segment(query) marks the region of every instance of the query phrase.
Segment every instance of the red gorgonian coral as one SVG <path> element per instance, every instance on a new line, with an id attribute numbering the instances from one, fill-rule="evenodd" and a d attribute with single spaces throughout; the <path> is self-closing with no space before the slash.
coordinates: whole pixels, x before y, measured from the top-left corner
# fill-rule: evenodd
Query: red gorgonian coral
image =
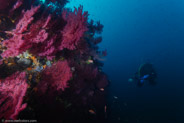
<path id="1" fill-rule="evenodd" d="M 70 50 L 74 50 L 80 43 L 81 45 L 80 40 L 88 29 L 87 26 L 88 13 L 87 12 L 83 12 L 83 8 L 81 5 L 77 10 L 77 8 L 72 12 L 65 9 L 63 10 L 62 15 L 63 19 L 68 23 L 64 26 L 64 24 L 62 21 L 60 25 L 65 27 L 59 30 L 61 33 L 49 33 L 47 32 L 52 32 L 48 29 L 56 25 L 50 24 L 48 28 L 48 25 L 52 17 L 49 15 L 48 17 L 44 17 L 44 14 L 39 17 L 37 17 L 36 22 L 32 23 L 34 19 L 33 15 L 35 15 L 39 9 L 40 7 L 41 6 L 33 7 L 25 12 L 23 10 L 23 17 L 21 18 L 16 26 L 16 28 L 11 31 L 5 31 L 8 33 L 12 34 L 12 37 L 4 41 L 3 40 L 3 45 L 7 48 L 1 55 L 3 58 L 14 57 L 22 53 L 27 50 L 30 50 L 30 52 L 39 56 L 44 57 L 46 56 L 49 60 L 50 59 L 54 58 L 56 53 L 66 48 Z M 29 24 L 31 26 L 28 28 Z"/>
<path id="2" fill-rule="evenodd" d="M 26 82 L 26 74 L 25 72 L 19 73 L 21 72 L 17 72 L 9 77 L 7 77 L 4 81 L 0 82 L 0 116 L 0 120 L 1 118 L 10 119 L 16 119 L 16 118 L 19 113 L 20 112 L 25 109 L 27 105 L 26 103 L 22 104 L 23 102 L 23 98 L 25 95 L 27 90 L 28 84 Z"/>
<path id="3" fill-rule="evenodd" d="M 48 90 L 48 93 L 56 92 L 60 92 L 66 90 L 64 89 L 68 87 L 68 83 L 67 82 L 71 79 L 72 75 L 72 73 L 69 66 L 67 61 L 66 60 L 64 61 L 58 61 L 58 62 L 53 64 L 52 66 L 47 68 L 41 73 L 42 79 L 39 83 L 38 85 L 38 89 L 41 93 L 42 94 L 46 93 Z"/>
<path id="4" fill-rule="evenodd" d="M 67 23 L 67 25 L 65 26 L 63 31 L 61 32 L 63 36 L 63 39 L 60 47 L 59 47 L 61 51 L 64 47 L 65 48 L 72 50 L 76 49 L 76 47 L 78 44 L 80 40 L 80 39 L 87 30 L 88 30 L 87 26 L 88 12 L 84 12 L 83 14 L 83 7 L 81 6 L 77 9 L 76 7 L 74 11 L 75 12 L 69 12 L 66 10 L 64 10 L 62 14 L 63 18 Z"/>
<path id="5" fill-rule="evenodd" d="M 5 58 L 9 57 L 13 57 L 16 56 L 25 51 L 29 48 L 31 47 L 31 45 L 29 41 L 25 41 L 23 38 L 23 32 L 28 30 L 27 29 L 28 25 L 33 21 L 33 17 L 32 16 L 37 12 L 40 7 L 41 6 L 36 6 L 38 7 L 32 7 L 31 10 L 27 10 L 26 12 L 23 11 L 24 14 L 22 18 L 16 26 L 16 28 L 11 32 L 7 32 L 10 33 L 14 36 L 13 37 L 4 41 L 3 42 L 3 46 L 7 47 L 7 50 L 2 53 L 1 56 Z"/>

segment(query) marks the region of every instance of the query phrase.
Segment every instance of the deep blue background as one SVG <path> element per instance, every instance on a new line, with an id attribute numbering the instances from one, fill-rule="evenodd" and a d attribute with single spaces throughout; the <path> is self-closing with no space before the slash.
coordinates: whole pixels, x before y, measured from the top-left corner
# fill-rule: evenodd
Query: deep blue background
<path id="1" fill-rule="evenodd" d="M 107 49 L 108 53 L 105 62 L 104 70 L 108 75 L 111 81 L 110 88 L 109 106 L 111 111 L 111 122 L 138 123 L 184 123 L 184 45 L 184 0 L 71 0 L 71 3 L 67 6 L 78 6 L 79 4 L 83 4 L 85 10 L 89 11 L 90 18 L 101 21 L 104 25 L 103 37 L 103 41 L 100 45 L 101 49 Z M 157 85 L 153 86 L 146 84 L 142 88 L 137 87 L 135 83 L 129 83 L 128 80 L 137 70 L 140 64 L 145 62 L 151 62 L 154 66 L 158 74 Z M 118 99 L 112 97 L 117 95 Z"/>

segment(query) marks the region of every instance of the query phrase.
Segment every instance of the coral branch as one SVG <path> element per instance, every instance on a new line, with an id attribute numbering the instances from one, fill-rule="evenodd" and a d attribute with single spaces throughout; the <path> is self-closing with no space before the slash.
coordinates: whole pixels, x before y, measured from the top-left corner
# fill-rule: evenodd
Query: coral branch
<path id="1" fill-rule="evenodd" d="M 47 89 L 48 90 L 50 91 L 47 93 L 57 92 L 61 93 L 59 92 L 66 90 L 64 89 L 68 87 L 67 81 L 68 82 L 72 76 L 72 73 L 69 66 L 68 65 L 67 61 L 58 61 L 57 63 L 53 64 L 54 65 L 49 68 L 46 68 L 42 73 L 42 77 L 43 79 L 39 82 L 38 86 L 38 90 L 43 94 L 46 93 Z"/>
<path id="2" fill-rule="evenodd" d="M 13 57 L 16 56 L 25 51 L 32 46 L 30 45 L 29 41 L 24 40 L 23 37 L 23 32 L 28 30 L 27 29 L 28 25 L 33 21 L 33 17 L 32 16 L 37 12 L 40 7 L 41 6 L 36 6 L 38 7 L 32 7 L 31 10 L 29 10 L 25 12 L 23 12 L 24 14 L 23 18 L 22 18 L 16 26 L 16 28 L 11 32 L 13 36 L 12 38 L 8 39 L 3 42 L 3 46 L 7 47 L 7 50 L 2 53 L 1 56 L 5 58 L 9 57 Z"/>
<path id="3" fill-rule="evenodd" d="M 86 32 L 88 30 L 87 25 L 88 13 L 86 12 L 83 13 L 83 7 L 81 6 L 77 9 L 76 7 L 73 13 L 69 12 L 66 10 L 63 11 L 63 17 L 66 22 L 67 20 L 67 24 L 62 32 L 63 38 L 60 48 L 61 51 L 64 47 L 65 48 L 72 50 L 76 49 L 76 45 L 77 46 L 79 42 L 81 37 L 83 36 L 84 32 Z"/>
<path id="4" fill-rule="evenodd" d="M 26 108 L 27 104 L 22 104 L 23 102 L 23 98 L 25 95 L 27 90 L 28 84 L 26 82 L 26 73 L 24 72 L 20 73 L 18 72 L 7 78 L 5 80 L 0 83 L 0 116 L 0 120 L 1 118 L 10 119 L 16 119 L 19 113 L 20 112 Z"/>

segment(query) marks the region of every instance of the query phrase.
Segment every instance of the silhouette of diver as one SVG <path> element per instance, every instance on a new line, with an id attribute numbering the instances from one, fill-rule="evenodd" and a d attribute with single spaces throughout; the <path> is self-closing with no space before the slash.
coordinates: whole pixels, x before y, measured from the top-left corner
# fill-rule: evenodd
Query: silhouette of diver
<path id="1" fill-rule="evenodd" d="M 141 64 L 138 70 L 138 72 L 136 72 L 134 77 L 133 78 L 137 81 L 137 85 L 140 86 L 142 86 L 146 81 L 150 83 L 148 84 L 154 85 L 156 84 L 155 80 L 157 76 L 157 75 L 154 69 L 152 64 L 150 63 L 143 63 L 145 64 Z"/>

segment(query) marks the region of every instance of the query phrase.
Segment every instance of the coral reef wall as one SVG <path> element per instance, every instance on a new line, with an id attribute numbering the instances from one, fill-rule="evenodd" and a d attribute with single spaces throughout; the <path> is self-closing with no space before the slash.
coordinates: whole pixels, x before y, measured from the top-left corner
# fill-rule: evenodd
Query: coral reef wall
<path id="1" fill-rule="evenodd" d="M 102 37 L 96 35 L 102 33 L 103 26 L 100 22 L 88 21 L 88 12 L 83 10 L 82 5 L 72 11 L 64 7 L 68 0 L 0 0 L 0 80 L 0 119 L 8 120 L 25 119 L 34 119 L 41 122 L 47 121 L 58 122 L 65 122 L 100 121 L 105 119 L 107 106 L 106 103 L 106 98 L 108 82 L 108 78 L 102 70 L 103 63 L 103 59 L 106 55 L 108 51 L 100 51 L 98 45 L 102 41 Z"/>

